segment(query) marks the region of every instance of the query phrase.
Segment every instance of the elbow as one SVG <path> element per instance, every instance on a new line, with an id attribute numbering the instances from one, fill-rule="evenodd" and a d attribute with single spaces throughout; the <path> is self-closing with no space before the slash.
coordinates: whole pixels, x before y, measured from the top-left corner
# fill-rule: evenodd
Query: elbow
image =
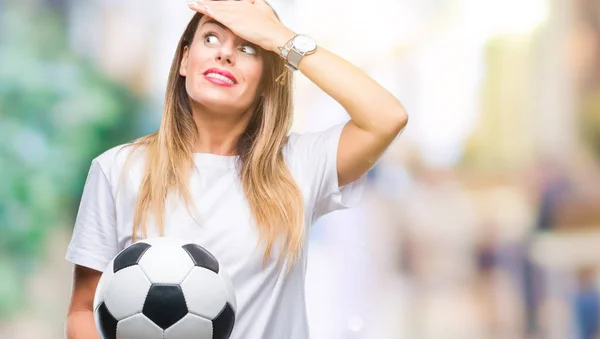
<path id="1" fill-rule="evenodd" d="M 404 129 L 408 123 L 408 115 L 406 111 L 403 107 L 398 108 L 400 109 L 396 109 L 390 114 L 391 118 L 389 122 L 388 127 L 386 134 L 396 138 Z"/>
<path id="2" fill-rule="evenodd" d="M 396 125 L 398 133 L 398 134 L 405 128 L 408 123 L 408 114 L 404 108 L 402 107 L 396 115 L 397 115 L 397 121 Z"/>
<path id="3" fill-rule="evenodd" d="M 401 105 L 397 106 L 393 108 L 387 108 L 376 110 L 375 111 L 379 112 L 373 120 L 367 122 L 364 126 L 360 128 L 385 140 L 390 139 L 395 139 L 402 131 L 408 123 L 408 114 Z"/>

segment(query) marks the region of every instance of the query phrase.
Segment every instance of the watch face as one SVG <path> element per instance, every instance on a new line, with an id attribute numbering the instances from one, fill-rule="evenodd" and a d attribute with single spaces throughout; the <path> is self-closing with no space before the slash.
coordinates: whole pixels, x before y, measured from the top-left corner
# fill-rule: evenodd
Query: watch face
<path id="1" fill-rule="evenodd" d="M 303 35 L 298 35 L 294 40 L 293 44 L 295 48 L 299 50 L 300 52 L 305 53 L 313 51 L 317 46 L 316 47 L 316 42 L 311 38 L 307 36 Z"/>

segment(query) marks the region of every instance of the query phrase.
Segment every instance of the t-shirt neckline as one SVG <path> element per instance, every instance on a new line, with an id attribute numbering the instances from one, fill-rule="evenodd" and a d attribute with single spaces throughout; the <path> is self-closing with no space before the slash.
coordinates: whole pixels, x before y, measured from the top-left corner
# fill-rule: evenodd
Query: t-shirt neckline
<path id="1" fill-rule="evenodd" d="M 230 156 L 220 155 L 208 153 L 193 153 L 194 161 L 197 167 L 223 168 L 235 168 L 239 157 L 238 155 Z"/>

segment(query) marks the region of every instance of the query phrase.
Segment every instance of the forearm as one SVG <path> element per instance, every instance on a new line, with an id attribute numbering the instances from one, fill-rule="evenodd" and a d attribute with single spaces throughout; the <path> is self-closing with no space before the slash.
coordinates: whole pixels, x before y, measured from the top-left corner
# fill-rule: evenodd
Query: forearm
<path id="1" fill-rule="evenodd" d="M 98 332 L 95 325 L 93 312 L 90 310 L 73 311 L 67 316 L 66 327 L 66 339 L 100 339 Z"/>
<path id="2" fill-rule="evenodd" d="M 396 134 L 406 125 L 407 119 L 406 111 L 397 98 L 363 71 L 349 62 L 322 47 L 318 47 L 315 53 L 304 57 L 299 65 L 299 69 L 304 75 L 345 108 L 355 125 L 363 130 L 376 133 Z M 294 32 L 285 28 L 277 36 L 275 45 L 281 45 L 294 36 Z"/>
<path id="3" fill-rule="evenodd" d="M 308 78 L 345 108 L 355 125 L 365 131 L 397 134 L 399 126 L 404 127 L 406 116 L 403 106 L 392 94 L 376 82 L 364 72 L 349 62 L 322 47 L 318 47 L 317 51 L 312 55 L 304 57 L 299 66 L 299 70 Z"/>

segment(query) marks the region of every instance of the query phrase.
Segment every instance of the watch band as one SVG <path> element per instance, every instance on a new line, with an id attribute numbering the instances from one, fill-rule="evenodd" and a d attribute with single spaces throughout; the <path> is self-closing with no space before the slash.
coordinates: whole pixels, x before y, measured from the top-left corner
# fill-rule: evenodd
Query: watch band
<path id="1" fill-rule="evenodd" d="M 286 67 L 293 71 L 297 71 L 299 64 L 305 53 L 302 52 L 294 48 L 294 40 L 301 34 L 297 34 L 289 40 L 285 45 L 279 48 L 280 52 L 280 56 L 286 61 Z"/>
<path id="2" fill-rule="evenodd" d="M 286 62 L 287 60 L 286 66 L 290 68 L 294 71 L 298 71 L 298 66 L 300 62 L 304 55 L 304 53 L 302 53 L 292 48 L 288 54 L 287 53 L 287 57 Z"/>
<path id="3" fill-rule="evenodd" d="M 287 61 L 287 58 L 290 51 L 292 47 L 293 39 L 294 41 L 295 36 L 289 40 L 282 46 L 278 47 L 280 52 L 280 56 L 285 60 Z"/>
<path id="4" fill-rule="evenodd" d="M 286 77 L 288 72 L 291 71 L 291 72 L 298 71 L 299 64 L 302 59 L 305 55 L 309 55 L 313 54 L 316 50 L 316 44 L 313 40 L 314 47 L 307 50 L 304 48 L 299 48 L 295 44 L 299 36 L 302 36 L 302 34 L 297 34 L 289 40 L 282 46 L 278 47 L 280 55 L 285 62 L 285 68 L 282 74 L 274 80 L 281 85 L 286 85 Z"/>

